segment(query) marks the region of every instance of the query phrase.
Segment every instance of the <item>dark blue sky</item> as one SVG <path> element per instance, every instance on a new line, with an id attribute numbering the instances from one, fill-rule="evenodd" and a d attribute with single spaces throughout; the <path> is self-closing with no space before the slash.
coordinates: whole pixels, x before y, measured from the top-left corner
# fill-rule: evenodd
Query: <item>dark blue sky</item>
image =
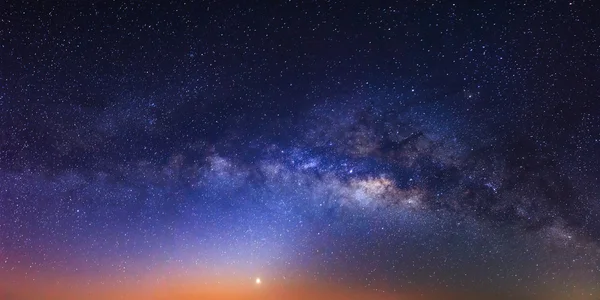
<path id="1" fill-rule="evenodd" d="M 90 2 L 9 2 L 0 13 L 0 275 L 15 281 L 70 275 L 115 281 L 150 274 L 161 277 L 160 268 L 175 268 L 183 273 L 264 275 L 277 280 L 299 277 L 345 285 L 397 291 L 405 288 L 475 290 L 535 295 L 550 291 L 569 297 L 600 294 L 599 148 L 600 138 L 598 6 L 590 1 L 557 2 L 429 1 L 382 4 L 341 1 L 288 2 Z"/>

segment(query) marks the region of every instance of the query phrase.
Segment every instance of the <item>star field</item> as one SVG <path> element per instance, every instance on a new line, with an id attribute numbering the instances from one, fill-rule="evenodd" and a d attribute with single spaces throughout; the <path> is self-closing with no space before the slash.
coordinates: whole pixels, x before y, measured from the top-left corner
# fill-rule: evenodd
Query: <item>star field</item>
<path id="1" fill-rule="evenodd" d="M 540 2 L 498 1 L 419 1 L 386 5 L 344 1 L 286 2 L 173 1 L 5 2 L 0 13 L 0 299 L 354 299 L 467 299 L 595 299 L 600 296 L 600 98 L 600 56 L 598 4 L 585 0 Z"/>

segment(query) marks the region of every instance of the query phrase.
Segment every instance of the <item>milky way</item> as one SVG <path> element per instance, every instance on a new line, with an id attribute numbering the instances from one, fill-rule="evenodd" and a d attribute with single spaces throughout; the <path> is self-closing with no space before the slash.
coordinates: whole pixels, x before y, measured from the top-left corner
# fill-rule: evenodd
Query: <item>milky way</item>
<path id="1" fill-rule="evenodd" d="M 212 286 L 224 281 L 237 285 L 258 285 L 266 291 L 270 284 L 318 283 L 382 293 L 469 292 L 560 299 L 591 299 L 600 295 L 600 194 L 598 158 L 600 141 L 599 70 L 596 7 L 590 2 L 527 4 L 425 2 L 395 7 L 342 3 L 268 4 L 178 3 L 11 3 L 0 15 L 0 280 L 0 291 L 16 299 L 30 299 L 24 291 L 41 281 L 62 292 L 93 284 L 116 288 L 124 284 L 177 280 Z"/>

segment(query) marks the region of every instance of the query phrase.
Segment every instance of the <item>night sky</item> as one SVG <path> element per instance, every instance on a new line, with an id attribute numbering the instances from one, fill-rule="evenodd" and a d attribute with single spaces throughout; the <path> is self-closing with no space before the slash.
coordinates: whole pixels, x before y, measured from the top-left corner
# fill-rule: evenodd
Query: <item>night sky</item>
<path id="1" fill-rule="evenodd" d="M 191 2 L 103 1 L 0 1 L 0 300 L 151 299 L 468 299 L 596 299 L 600 298 L 600 10 L 596 1 L 410 1 L 399 3 L 337 1 L 203 1 Z"/>

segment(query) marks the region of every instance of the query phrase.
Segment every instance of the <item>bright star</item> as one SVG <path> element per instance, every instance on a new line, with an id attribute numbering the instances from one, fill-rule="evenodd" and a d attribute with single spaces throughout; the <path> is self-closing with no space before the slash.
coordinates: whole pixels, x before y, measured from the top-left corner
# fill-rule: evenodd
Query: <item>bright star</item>
<path id="1" fill-rule="evenodd" d="M 261 284 L 261 279 L 260 278 L 256 278 L 255 283 L 257 284 Z"/>

